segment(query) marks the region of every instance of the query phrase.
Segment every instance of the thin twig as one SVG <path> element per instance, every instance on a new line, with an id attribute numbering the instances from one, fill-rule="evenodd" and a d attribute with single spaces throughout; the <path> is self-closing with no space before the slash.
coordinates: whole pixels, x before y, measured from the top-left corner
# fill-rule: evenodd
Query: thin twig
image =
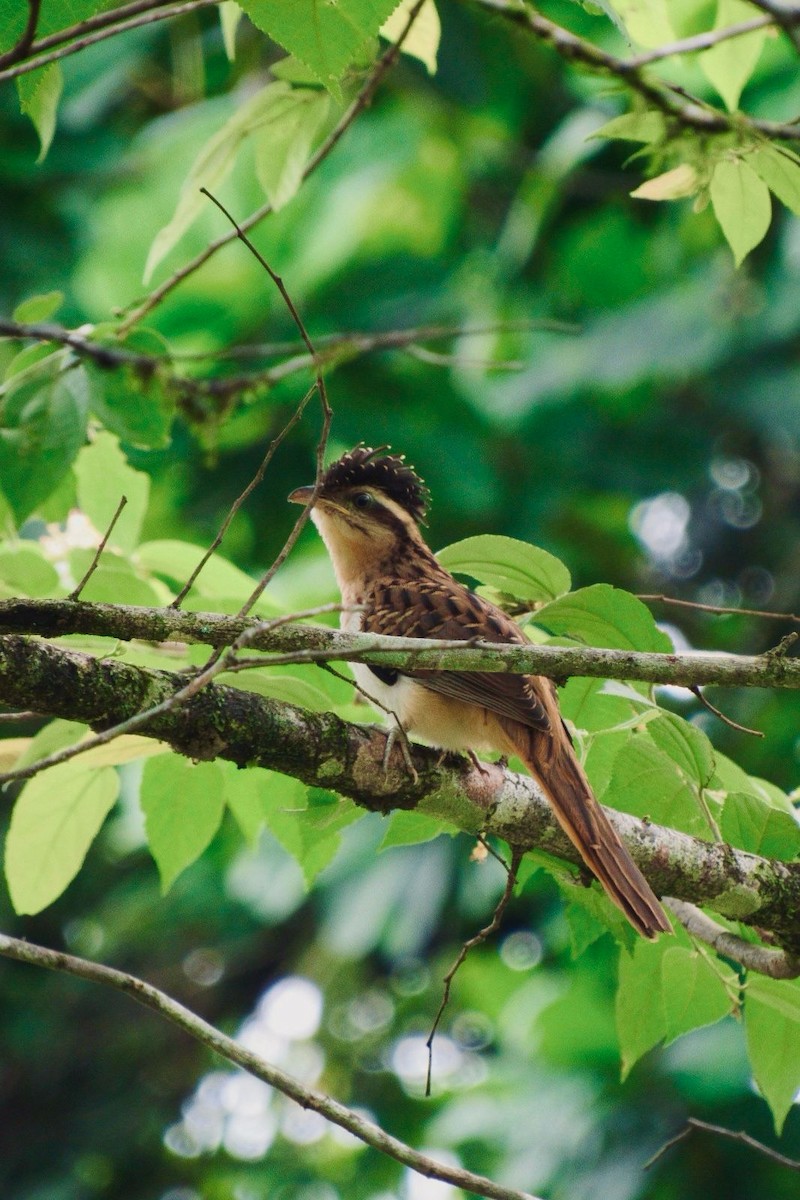
<path id="1" fill-rule="evenodd" d="M 135 2 L 124 5 L 116 9 L 101 12 L 74 24 L 37 39 L 30 48 L 29 53 L 34 54 L 71 41 L 85 33 L 109 26 L 140 13 L 154 9 L 167 8 L 177 0 L 135 0 Z"/>
<path id="2" fill-rule="evenodd" d="M 27 721 L 37 719 L 44 719 L 43 714 L 28 710 L 29 711 L 11 712 L 0 712 L 0 721 L 9 722 L 9 723 Z"/>
<path id="3" fill-rule="evenodd" d="M 232 521 L 241 506 L 263 479 L 267 468 L 281 443 L 302 417 L 305 408 L 317 389 L 316 382 L 307 392 L 284 427 L 271 443 L 256 473 L 231 506 L 214 539 L 169 607 L 177 610 L 211 557 L 221 544 Z"/>
<path id="4" fill-rule="evenodd" d="M 433 1045 L 436 1033 L 450 998 L 452 981 L 471 950 L 482 943 L 498 929 L 513 892 L 516 883 L 517 873 L 524 851 L 517 847 L 512 847 L 511 865 L 506 867 L 507 875 L 505 888 L 489 923 L 471 938 L 464 942 L 456 959 L 443 978 L 443 994 L 426 1043 L 428 1055 L 425 1095 L 430 1096 L 432 1083 Z"/>
<path id="5" fill-rule="evenodd" d="M 691 935 L 712 948 L 718 954 L 739 963 L 746 968 L 775 979 L 792 979 L 800 976 L 800 958 L 783 950 L 748 942 L 716 922 L 695 905 L 686 901 L 667 896 L 662 898 L 666 906 L 670 909 Z"/>
<path id="6" fill-rule="evenodd" d="M 713 714 L 724 723 L 736 731 L 762 738 L 765 736 L 763 731 L 747 727 L 737 722 L 728 716 L 709 701 L 705 695 L 701 692 L 700 687 L 695 685 L 689 689 L 705 708 Z"/>
<path id="7" fill-rule="evenodd" d="M 18 961 L 68 974 L 121 991 L 181 1029 L 203 1045 L 290 1098 L 306 1109 L 310 1109 L 349 1132 L 365 1144 L 428 1177 L 437 1179 L 491 1200 L 536 1200 L 531 1196 L 455 1166 L 446 1165 L 420 1153 L 386 1132 L 371 1121 L 322 1093 L 311 1090 L 292 1077 L 224 1034 L 168 995 L 139 978 L 117 969 L 0 934 L 0 953 Z"/>
<path id="8" fill-rule="evenodd" d="M 17 42 L 7 51 L 0 55 L 0 68 L 17 62 L 28 54 L 34 41 L 41 7 L 41 0 L 28 0 L 28 18 L 24 29 Z"/>
<path id="9" fill-rule="evenodd" d="M 674 1136 L 665 1142 L 644 1165 L 643 1169 L 648 1170 L 670 1149 L 682 1141 L 695 1130 L 706 1131 L 739 1142 L 760 1153 L 772 1161 L 791 1170 L 800 1171 L 800 1162 L 785 1156 L 753 1138 L 744 1131 L 735 1131 L 694 1118 L 688 1118 L 686 1126 Z"/>
<path id="10" fill-rule="evenodd" d="M 669 57 L 705 50 L 729 40 L 776 24 L 775 16 L 768 14 L 748 20 L 688 37 L 643 53 L 627 60 L 628 64 L 638 69 Z"/>
<path id="11" fill-rule="evenodd" d="M 81 37 L 70 43 L 34 57 L 0 72 L 0 83 L 41 68 L 50 63 L 64 58 L 123 32 L 217 4 L 220 0 L 186 0 L 168 7 L 151 9 L 117 25 L 100 29 Z"/>
<path id="12" fill-rule="evenodd" d="M 800 624 L 800 616 L 794 614 L 765 610 L 728 606 L 718 606 L 680 599 L 660 594 L 638 594 L 637 598 L 644 602 L 658 602 L 673 606 L 696 610 L 718 615 L 735 615 L 756 617 L 784 622 Z"/>
<path id="13" fill-rule="evenodd" d="M 360 91 L 332 130 L 309 160 L 302 172 L 301 183 L 305 181 L 329 155 L 362 111 L 370 104 L 379 84 L 398 58 L 403 44 L 425 0 L 418 0 L 410 14 L 406 26 L 395 43 L 391 44 L 379 59 Z M 167 295 L 186 278 L 198 269 L 220 249 L 234 240 L 240 234 L 232 232 L 223 235 L 210 243 L 192 259 L 177 270 L 156 288 L 136 307 L 131 311 L 120 327 L 120 335 L 129 331 Z M 248 232 L 273 211 L 271 203 L 265 203 L 240 224 L 241 232 Z"/>
<path id="14" fill-rule="evenodd" d="M 128 501 L 126 496 L 122 495 L 108 527 L 97 548 L 90 564 L 84 575 L 75 588 L 68 594 L 67 599 L 73 601 L 77 601 L 81 593 L 99 564 L 100 558 L 107 544 L 115 526 L 122 512 Z"/>

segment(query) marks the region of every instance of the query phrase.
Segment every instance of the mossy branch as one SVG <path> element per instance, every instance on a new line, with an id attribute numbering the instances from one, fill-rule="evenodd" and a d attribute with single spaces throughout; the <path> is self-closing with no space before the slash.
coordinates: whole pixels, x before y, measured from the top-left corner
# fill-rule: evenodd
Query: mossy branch
<path id="1" fill-rule="evenodd" d="M 579 856 L 556 823 L 546 798 L 533 780 L 490 763 L 478 768 L 461 756 L 449 756 L 443 764 L 437 751 L 414 746 L 415 780 L 408 771 L 398 747 L 384 770 L 385 733 L 376 727 L 351 725 L 331 713 L 315 713 L 213 682 L 193 696 L 151 718 L 138 732 L 165 741 L 180 753 L 195 759 L 226 758 L 242 766 L 262 766 L 341 793 L 371 811 L 416 810 L 444 819 L 469 834 L 482 830 L 498 835 L 515 847 L 538 848 L 577 865 Z M 791 953 L 799 953 L 800 863 L 782 863 L 716 844 L 612 810 L 606 811 L 657 894 L 710 907 L 719 914 L 758 927 Z M 145 669 L 111 659 L 103 660 L 34 639 L 11 635 L 0 638 L 0 703 L 87 723 L 95 729 L 105 729 L 168 699 L 185 685 L 185 677 L 169 672 Z"/>

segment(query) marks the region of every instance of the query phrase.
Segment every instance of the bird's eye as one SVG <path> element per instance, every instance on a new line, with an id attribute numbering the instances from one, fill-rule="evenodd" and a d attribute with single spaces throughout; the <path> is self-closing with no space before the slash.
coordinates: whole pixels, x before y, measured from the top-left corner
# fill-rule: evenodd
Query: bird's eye
<path id="1" fill-rule="evenodd" d="M 356 508 L 363 510 L 369 507 L 373 502 L 373 498 L 371 494 L 363 492 L 355 494 L 353 498 L 353 503 Z"/>

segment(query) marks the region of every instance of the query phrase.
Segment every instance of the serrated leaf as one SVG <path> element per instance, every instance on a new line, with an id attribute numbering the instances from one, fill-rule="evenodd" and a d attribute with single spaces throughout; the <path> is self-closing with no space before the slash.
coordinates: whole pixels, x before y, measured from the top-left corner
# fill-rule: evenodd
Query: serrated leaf
<path id="1" fill-rule="evenodd" d="M 662 961 L 662 993 L 665 1017 L 665 1042 L 669 1043 L 690 1030 L 713 1023 L 730 1014 L 732 1009 L 731 996 L 720 974 L 720 968 L 715 969 L 706 957 L 697 950 L 673 945 L 665 950 Z M 724 970 L 731 988 L 737 984 L 732 971 Z"/>
<path id="2" fill-rule="evenodd" d="M 242 0 L 242 7 L 252 22 L 261 30 L 308 66 L 319 80 L 338 95 L 339 81 L 349 65 L 362 54 L 370 39 L 376 37 L 380 28 L 397 4 L 397 0 L 350 0 L 345 4 L 322 4 L 317 0 L 293 0 L 289 5 L 283 0 Z"/>
<path id="3" fill-rule="evenodd" d="M 398 810 L 389 815 L 385 835 L 378 847 L 379 852 L 391 847 L 426 843 L 445 833 L 453 835 L 456 831 L 440 819 L 420 813 Z"/>
<path id="4" fill-rule="evenodd" d="M 768 29 L 763 28 L 721 41 L 699 55 L 698 60 L 705 75 L 719 93 L 730 111 L 737 110 L 742 90 L 752 75 L 762 50 Z M 722 30 L 749 20 L 757 13 L 754 6 L 741 0 L 718 0 L 714 30 Z"/>
<path id="5" fill-rule="evenodd" d="M 57 899 L 79 871 L 90 846 L 117 797 L 119 784 L 116 772 L 110 766 L 93 771 L 82 768 L 78 762 L 67 762 L 42 771 L 25 785 L 13 809 L 5 852 L 5 870 L 12 902 L 18 914 L 35 914 Z"/>
<path id="6" fill-rule="evenodd" d="M 662 961 L 667 947 L 665 937 L 653 942 L 638 938 L 631 953 L 622 952 L 619 959 L 618 982 L 615 1006 L 616 1024 L 621 1056 L 621 1074 L 623 1081 L 638 1060 L 666 1037 L 667 1026 L 663 1003 Z"/>
<path id="7" fill-rule="evenodd" d="M 661 710 L 658 719 L 648 724 L 648 732 L 652 741 L 672 759 L 687 777 L 702 787 L 708 786 L 714 773 L 715 765 L 715 755 L 713 746 L 703 731 L 675 714 Z"/>
<path id="8" fill-rule="evenodd" d="M 327 803 L 313 802 L 316 789 L 310 789 L 305 807 L 301 810 L 286 803 L 272 807 L 267 818 L 267 826 L 277 839 L 296 859 L 301 868 L 306 884 L 310 887 L 319 872 L 333 860 L 341 843 L 340 831 L 365 815 L 351 801 L 325 793 L 330 798 Z"/>
<path id="9" fill-rule="evenodd" d="M 688 164 L 681 165 L 648 180 L 630 193 L 632 197 L 654 201 L 664 201 L 682 198 L 692 195 L 696 192 L 699 186 L 699 180 L 695 168 Z"/>
<path id="10" fill-rule="evenodd" d="M 786 153 L 778 145 L 765 145 L 759 147 L 749 155 L 747 161 L 777 198 L 796 215 L 800 215 L 800 167 L 794 157 Z"/>
<path id="11" fill-rule="evenodd" d="M 435 74 L 437 69 L 437 55 L 441 37 L 441 24 L 434 0 L 425 0 L 402 46 L 402 52 L 418 59 L 425 65 L 430 75 Z M 410 15 L 417 0 L 401 0 L 401 2 L 380 28 L 380 35 L 391 42 L 396 42 L 405 30 Z"/>
<path id="12" fill-rule="evenodd" d="M 35 323 L 44 322 L 54 315 L 64 301 L 64 294 L 59 291 L 53 291 L 33 296 L 18 304 L 13 313 L 13 320 L 22 323 Z"/>
<path id="13" fill-rule="evenodd" d="M 628 922 L 600 888 L 578 887 L 559 881 L 559 887 L 566 902 L 565 913 L 570 935 L 572 957 L 577 958 L 600 937 L 609 932 L 623 947 L 629 948 L 633 946 L 636 936 Z"/>
<path id="14" fill-rule="evenodd" d="M 77 481 L 77 496 L 79 505 L 99 533 L 105 533 L 123 495 L 127 502 L 114 526 L 108 545 L 130 553 L 137 545 L 149 498 L 150 480 L 148 475 L 130 466 L 115 436 L 103 430 L 95 435 L 92 442 L 80 451 L 73 467 Z"/>
<path id="15" fill-rule="evenodd" d="M 737 268 L 750 251 L 762 241 L 769 227 L 771 216 L 771 205 L 768 187 L 749 165 L 741 159 L 723 159 L 715 166 L 710 185 L 710 193 L 715 215 L 733 252 Z"/>
<path id="16" fill-rule="evenodd" d="M 236 53 L 235 46 L 236 34 L 243 12 L 239 4 L 232 0 L 223 0 L 219 5 L 219 13 L 223 42 L 228 60 L 234 62 Z"/>
<path id="17" fill-rule="evenodd" d="M 107 430 L 131 446 L 151 449 L 162 448 L 169 444 L 170 433 L 175 413 L 175 403 L 171 394 L 162 387 L 157 374 L 145 375 L 129 366 L 123 366 L 110 371 L 89 363 L 86 368 L 90 384 L 89 404 L 92 411 Z M 129 348 L 130 341 L 123 348 Z"/>
<path id="18" fill-rule="evenodd" d="M 641 143 L 650 143 L 660 141 L 665 137 L 666 129 L 663 115 L 658 112 L 630 112 L 612 119 L 591 135 L 590 138 L 601 138 L 625 140 Z"/>
<path id="19" fill-rule="evenodd" d="M 231 764 L 222 764 L 226 772 L 225 799 L 243 835 L 251 846 L 255 845 L 270 813 L 280 804 L 286 804 L 290 807 L 306 808 L 306 788 L 300 781 L 260 768 L 249 768 L 245 770 L 230 769 Z"/>
<path id="20" fill-rule="evenodd" d="M 257 176 L 275 212 L 285 206 L 297 192 L 317 133 L 329 110 L 331 98 L 322 91 L 296 87 L 285 97 L 275 102 L 269 117 L 254 134 L 255 166 Z"/>
<path id="21" fill-rule="evenodd" d="M 144 274 L 144 282 L 148 283 L 155 268 L 183 235 L 199 214 L 211 202 L 200 191 L 201 186 L 214 192 L 231 172 L 243 142 L 267 123 L 272 122 L 279 124 L 294 94 L 290 86 L 280 80 L 271 83 L 238 107 L 228 120 L 203 147 L 195 159 L 182 186 L 175 212 L 169 222 L 156 235 L 149 251 Z"/>
<path id="22" fill-rule="evenodd" d="M 36 163 L 41 163 L 49 150 L 55 131 L 58 105 L 63 88 L 63 78 L 60 62 L 53 62 L 35 71 L 19 76 L 16 80 L 21 111 L 31 119 L 39 137 L 41 147 Z"/>
<path id="23" fill-rule="evenodd" d="M 745 996 L 744 1017 L 748 1051 L 755 1081 L 773 1113 L 776 1131 L 780 1135 L 786 1117 L 800 1088 L 800 985 L 797 980 L 789 981 L 771 980 L 750 972 Z"/>
<path id="24" fill-rule="evenodd" d="M 478 535 L 447 546 L 437 553 L 437 559 L 449 571 L 470 576 L 522 600 L 531 601 L 551 600 L 569 591 L 571 581 L 568 569 L 560 560 L 545 550 L 513 538 L 497 535 Z"/>
<path id="25" fill-rule="evenodd" d="M 13 545 L 0 545 L 0 592 L 10 596 L 22 595 L 34 598 L 39 598 L 51 595 L 59 589 L 59 578 L 55 569 L 45 557 L 37 543 L 24 542 Z"/>
<path id="26" fill-rule="evenodd" d="M 49 360 L 13 377 L 5 387 L 0 406 L 0 474 L 5 494 L 19 523 L 31 514 L 40 502 L 46 500 L 66 474 L 85 439 L 88 405 L 88 386 L 84 369 L 80 366 L 62 373 L 56 361 Z"/>
<path id="27" fill-rule="evenodd" d="M 766 803 L 753 795 L 734 791 L 727 796 L 723 807 L 720 828 L 724 840 L 732 845 L 750 852 L 788 861 L 800 854 L 800 826 L 793 816 Z"/>
<path id="28" fill-rule="evenodd" d="M 709 835 L 708 825 L 700 807 L 696 788 L 672 759 L 660 749 L 645 735 L 633 735 L 615 758 L 610 783 L 602 797 L 603 803 L 643 818 L 647 817 L 655 821 L 707 839 Z"/>
<path id="29" fill-rule="evenodd" d="M 652 615 L 643 603 L 631 594 L 607 584 L 596 584 L 570 593 L 547 604 L 535 613 L 534 622 L 553 635 L 564 635 L 588 645 L 609 648 L 668 652 L 673 649 L 669 637 L 658 628 Z"/>
<path id="30" fill-rule="evenodd" d="M 220 824 L 225 805 L 223 768 L 213 762 L 194 763 L 173 753 L 167 753 L 147 760 L 143 772 L 140 795 L 149 847 L 158 867 L 163 893 L 167 891 L 179 874 L 197 859 L 210 843 Z"/>

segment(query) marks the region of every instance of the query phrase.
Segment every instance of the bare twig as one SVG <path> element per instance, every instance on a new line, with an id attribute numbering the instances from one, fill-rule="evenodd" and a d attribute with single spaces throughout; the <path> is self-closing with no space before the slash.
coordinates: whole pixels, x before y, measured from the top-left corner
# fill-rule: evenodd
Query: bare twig
<path id="1" fill-rule="evenodd" d="M 718 606 L 680 599 L 660 594 L 638 594 L 638 599 L 649 603 L 656 602 L 682 608 L 691 609 L 718 615 L 735 615 L 756 617 L 800 625 L 800 616 L 793 614 L 771 611 L 729 606 Z"/>
<path id="2" fill-rule="evenodd" d="M 379 59 L 360 91 L 332 130 L 308 161 L 302 173 L 302 182 L 306 180 L 329 155 L 358 116 L 370 103 L 380 83 L 397 59 L 403 44 L 425 0 L 418 0 L 409 16 L 407 24 L 396 42 L 390 45 Z M 238 232 L 232 232 L 223 235 L 210 243 L 203 250 L 164 281 L 130 312 L 120 327 L 121 334 L 131 329 L 167 295 L 186 278 L 197 270 L 220 249 L 240 236 Z M 240 232 L 246 233 L 272 212 L 272 205 L 266 202 L 239 225 Z"/>
<path id="3" fill-rule="evenodd" d="M 663 897 L 664 902 L 692 936 L 710 946 L 716 953 L 740 963 L 744 967 L 775 979 L 790 979 L 800 977 L 800 958 L 780 949 L 767 947 L 749 942 L 726 929 L 704 913 L 694 904 L 671 897 Z"/>
<path id="4" fill-rule="evenodd" d="M 678 55 L 705 50 L 729 40 L 776 24 L 776 18 L 768 14 L 722 28 L 714 29 L 666 44 L 651 51 L 645 52 L 627 60 L 628 64 L 636 68 L 640 68 L 655 62 Z"/>
<path id="5" fill-rule="evenodd" d="M 739 1142 L 760 1153 L 772 1161 L 791 1170 L 800 1171 L 800 1162 L 787 1157 L 753 1138 L 744 1131 L 735 1131 L 694 1118 L 689 1118 L 685 1127 L 677 1134 L 664 1143 L 644 1165 L 644 1170 L 648 1170 L 670 1149 L 682 1141 L 695 1130 L 706 1131 Z"/>
<path id="6" fill-rule="evenodd" d="M 24 58 L 29 52 L 35 37 L 41 6 L 41 0 L 28 0 L 28 18 L 24 29 L 17 42 L 7 51 L 0 55 L 0 68 L 13 64 Z"/>
<path id="7" fill-rule="evenodd" d="M 185 2 L 138 12 L 139 14 L 118 24 L 96 30 L 71 42 L 0 71 L 0 82 L 15 78 L 78 52 L 106 39 L 136 28 L 217 4 L 219 0 L 183 0 Z"/>
<path id="8" fill-rule="evenodd" d="M 127 497 L 122 495 L 107 529 L 98 546 L 87 570 L 75 588 L 68 595 L 67 599 L 74 601 L 78 600 L 82 591 L 98 566 L 100 558 L 107 544 L 115 526 L 127 502 Z"/>
<path id="9" fill-rule="evenodd" d="M 443 991 L 441 1000 L 426 1043 L 428 1055 L 425 1095 L 430 1097 L 432 1081 L 433 1047 L 435 1037 L 444 1012 L 449 1002 L 453 979 L 471 950 L 481 944 L 499 928 L 505 911 L 512 896 L 517 877 L 517 873 L 524 851 L 517 847 L 512 847 L 511 865 L 506 867 L 507 875 L 504 891 L 495 908 L 491 921 L 475 935 L 463 943 L 457 957 L 443 978 Z"/>
<path id="10" fill-rule="evenodd" d="M 692 686 L 690 689 L 704 707 L 727 725 L 736 731 L 762 738 L 764 737 L 764 732 L 740 724 L 728 716 L 709 701 L 705 695 L 700 690 L 699 686 Z"/>
<path id="11" fill-rule="evenodd" d="M 208 561 L 221 544 L 232 521 L 241 506 L 263 479 L 267 468 L 281 443 L 301 418 L 307 405 L 317 389 L 316 382 L 306 393 L 289 420 L 271 443 L 256 473 L 242 492 L 232 504 L 215 538 L 203 555 L 186 582 L 169 606 L 174 609 L 178 609 Z"/>
<path id="12" fill-rule="evenodd" d="M 177 0 L 134 0 L 134 2 L 96 14 L 73 25 L 36 39 L 29 50 L 30 55 L 73 40 L 85 33 L 112 25 L 143 12 L 154 9 L 167 8 Z"/>
<path id="13" fill-rule="evenodd" d="M 171 997 L 143 980 L 120 970 L 0 934 L 0 954 L 17 961 L 68 974 L 121 991 L 181 1029 L 209 1049 L 282 1093 L 303 1107 L 318 1113 L 332 1123 L 346 1130 L 365 1144 L 422 1174 L 492 1200 L 536 1200 L 529 1195 L 458 1167 L 443 1164 L 400 1141 L 363 1116 L 324 1094 L 307 1088 L 297 1080 L 221 1032 Z"/>

